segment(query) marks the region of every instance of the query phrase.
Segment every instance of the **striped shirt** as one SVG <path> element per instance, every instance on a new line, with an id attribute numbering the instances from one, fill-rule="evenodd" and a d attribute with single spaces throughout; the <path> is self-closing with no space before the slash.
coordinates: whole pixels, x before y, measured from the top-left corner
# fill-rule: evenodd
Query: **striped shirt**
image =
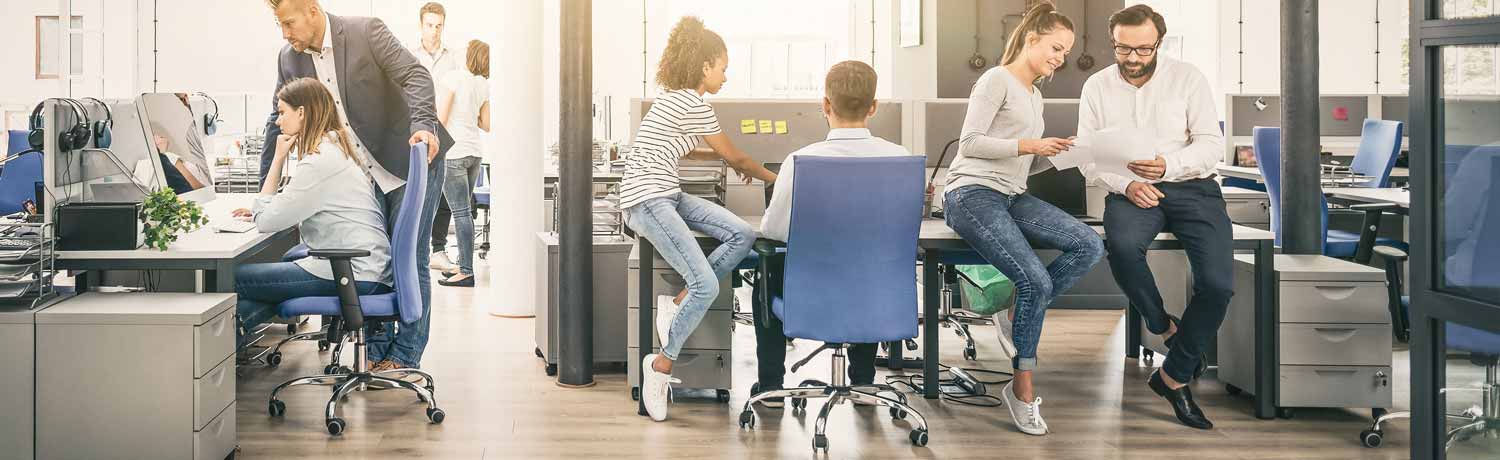
<path id="1" fill-rule="evenodd" d="M 680 192 L 678 172 L 679 159 L 689 154 L 697 145 L 701 137 L 721 133 L 721 128 L 712 107 L 693 90 L 674 90 L 657 97 L 641 122 L 630 152 L 626 157 L 625 173 L 621 185 L 621 208 L 630 208 L 652 198 L 665 197 Z"/>

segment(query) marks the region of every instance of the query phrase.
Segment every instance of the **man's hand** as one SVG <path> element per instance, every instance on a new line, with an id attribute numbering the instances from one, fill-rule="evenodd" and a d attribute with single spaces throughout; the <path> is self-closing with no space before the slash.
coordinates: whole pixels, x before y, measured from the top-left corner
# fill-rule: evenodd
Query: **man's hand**
<path id="1" fill-rule="evenodd" d="M 1158 180 L 1162 178 L 1166 170 L 1166 164 L 1164 158 L 1159 155 L 1152 160 L 1139 160 L 1128 163 L 1127 168 L 1140 177 L 1150 180 Z"/>
<path id="2" fill-rule="evenodd" d="M 409 141 L 409 145 L 414 145 L 420 142 L 425 142 L 428 147 L 428 151 L 427 160 L 429 164 L 435 159 L 439 152 L 439 141 L 437 136 L 430 132 L 425 130 L 414 132 Z"/>
<path id="3" fill-rule="evenodd" d="M 747 185 L 751 184 L 753 180 L 753 177 L 740 170 L 734 170 L 740 180 Z"/>
<path id="4" fill-rule="evenodd" d="M 1140 208 L 1147 209 L 1155 207 L 1159 205 L 1161 199 L 1165 198 L 1165 194 L 1152 185 L 1138 181 L 1133 181 L 1127 187 L 1125 195 L 1129 200 Z"/>

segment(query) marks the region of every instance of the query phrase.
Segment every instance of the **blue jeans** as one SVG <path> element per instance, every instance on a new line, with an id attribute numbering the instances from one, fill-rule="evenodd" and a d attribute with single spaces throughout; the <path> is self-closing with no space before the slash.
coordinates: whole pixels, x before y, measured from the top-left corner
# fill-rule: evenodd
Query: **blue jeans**
<path id="1" fill-rule="evenodd" d="M 670 327 L 667 343 L 662 345 L 661 355 L 675 361 L 682 346 L 701 321 L 710 305 L 719 295 L 719 280 L 731 272 L 748 254 L 755 239 L 754 232 L 750 225 L 725 208 L 698 197 L 679 192 L 675 195 L 650 199 L 625 210 L 627 225 L 641 236 L 649 240 L 667 263 L 686 280 L 688 294 L 682 302 L 680 311 Z M 706 257 L 692 234 L 694 230 L 702 232 L 724 243 Z"/>
<path id="2" fill-rule="evenodd" d="M 480 157 L 465 157 L 465 158 L 445 160 L 445 177 L 443 185 L 443 194 L 450 209 L 452 217 L 457 226 L 456 235 L 459 253 L 458 265 L 462 274 L 473 276 L 474 239 L 475 229 L 471 202 L 473 187 L 480 173 Z M 434 250 L 441 251 L 443 247 L 434 247 Z"/>
<path id="3" fill-rule="evenodd" d="M 368 360 L 373 363 L 383 360 L 393 360 L 401 367 L 418 369 L 423 352 L 428 342 L 431 313 L 431 272 L 428 268 L 431 254 L 431 233 L 438 202 L 442 197 L 445 151 L 432 160 L 427 169 L 426 188 L 423 192 L 423 205 L 416 237 L 416 268 L 423 307 L 422 317 L 415 322 L 399 324 L 394 332 L 387 328 L 383 333 L 374 333 L 373 324 L 367 331 L 367 346 Z M 388 194 L 381 193 L 377 187 L 376 198 L 384 198 L 387 231 L 394 229 L 401 202 L 408 188 L 404 186 Z M 392 264 L 403 262 L 393 259 Z"/>
<path id="4" fill-rule="evenodd" d="M 237 294 L 237 311 L 244 332 L 248 332 L 277 314 L 279 303 L 293 298 L 317 296 L 337 296 L 337 286 L 333 281 L 316 277 L 292 262 L 277 262 L 238 265 L 235 269 L 235 290 Z M 359 295 L 381 294 L 391 292 L 391 287 L 375 282 L 357 281 L 355 285 Z"/>
<path id="5" fill-rule="evenodd" d="M 972 185 L 946 192 L 944 209 L 946 222 L 985 259 L 1015 283 L 1016 295 L 1012 339 L 1017 350 L 1012 365 L 1018 372 L 1037 368 L 1036 353 L 1046 309 L 1058 295 L 1070 288 L 1104 256 L 1103 240 L 1092 228 L 1052 205 L 1029 194 L 1007 195 L 986 187 Z M 1061 250 L 1063 254 L 1045 267 L 1033 248 Z"/>

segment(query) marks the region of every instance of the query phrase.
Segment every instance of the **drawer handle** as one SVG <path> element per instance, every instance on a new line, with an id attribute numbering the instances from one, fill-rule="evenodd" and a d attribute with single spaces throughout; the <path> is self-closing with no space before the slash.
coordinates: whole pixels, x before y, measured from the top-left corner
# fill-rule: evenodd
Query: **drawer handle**
<path id="1" fill-rule="evenodd" d="M 1314 370 L 1315 373 L 1321 375 L 1335 374 L 1344 375 L 1351 375 L 1357 372 L 1356 370 L 1342 369 L 1332 370 L 1320 369 L 1318 370 Z"/>
<path id="2" fill-rule="evenodd" d="M 218 387 L 222 385 L 227 374 L 227 366 L 221 366 L 215 376 L 211 379 L 213 387 Z"/>
<path id="3" fill-rule="evenodd" d="M 1343 342 L 1352 338 L 1357 334 L 1358 330 L 1353 328 L 1313 328 L 1323 339 L 1333 342 Z"/>
<path id="4" fill-rule="evenodd" d="M 1314 290 L 1318 292 L 1324 298 L 1332 300 L 1341 300 L 1349 298 L 1356 291 L 1356 287 L 1352 286 L 1315 286 Z"/>
<path id="5" fill-rule="evenodd" d="M 222 435 L 223 429 L 225 425 L 225 420 L 222 416 L 214 422 L 215 427 L 213 429 L 213 436 L 217 437 Z"/>
<path id="6" fill-rule="evenodd" d="M 210 326 L 211 336 L 216 337 L 223 335 L 224 331 L 225 331 L 229 316 L 225 315 L 220 317 L 220 319 Z"/>

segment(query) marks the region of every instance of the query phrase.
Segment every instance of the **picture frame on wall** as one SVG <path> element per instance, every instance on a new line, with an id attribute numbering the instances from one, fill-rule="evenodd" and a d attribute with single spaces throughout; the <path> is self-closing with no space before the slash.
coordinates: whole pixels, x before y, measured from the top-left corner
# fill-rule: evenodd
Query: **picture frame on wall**
<path id="1" fill-rule="evenodd" d="M 901 0 L 900 7 L 900 21 L 899 25 L 900 37 L 900 46 L 905 48 L 922 46 L 922 0 Z"/>

